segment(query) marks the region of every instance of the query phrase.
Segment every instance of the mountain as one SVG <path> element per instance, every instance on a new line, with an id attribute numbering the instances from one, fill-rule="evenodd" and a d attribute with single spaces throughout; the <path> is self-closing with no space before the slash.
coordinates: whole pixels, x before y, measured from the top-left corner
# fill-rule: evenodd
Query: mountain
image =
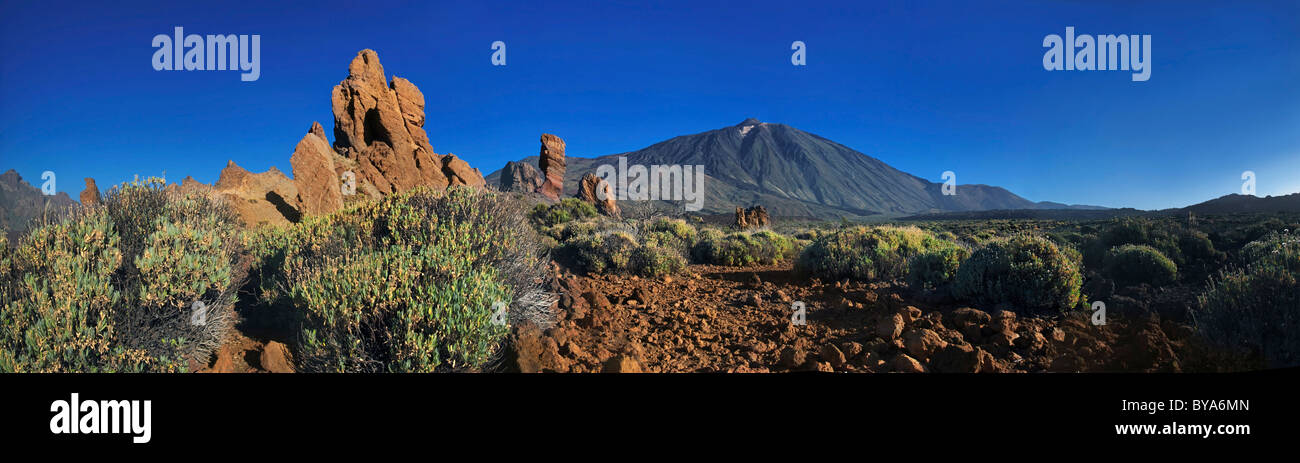
<path id="1" fill-rule="evenodd" d="M 1032 202 L 999 187 L 975 184 L 957 186 L 957 196 L 942 195 L 942 185 L 898 170 L 879 160 L 827 139 L 786 125 L 747 119 L 737 125 L 695 134 L 676 137 L 636 151 L 590 158 L 568 157 L 564 193 L 571 196 L 576 190 L 579 178 L 604 163 L 617 166 L 619 157 L 626 156 L 628 164 L 655 165 L 703 165 L 706 175 L 704 213 L 728 213 L 738 206 L 764 205 L 774 216 L 836 218 L 841 216 L 902 215 L 932 212 L 1001 209 L 1051 209 L 1071 206 Z M 486 177 L 488 185 L 498 185 L 501 173 L 497 171 Z M 534 156 L 520 161 L 535 165 L 538 159 Z"/>
<path id="2" fill-rule="evenodd" d="M 40 189 L 25 182 L 16 171 L 11 169 L 0 175 L 0 227 L 7 235 L 11 243 L 27 228 L 31 220 L 49 213 L 62 212 L 75 203 L 64 191 L 51 196 L 44 195 Z"/>
<path id="3" fill-rule="evenodd" d="M 1205 215 L 1213 215 L 1240 213 L 1266 213 L 1283 212 L 1300 213 L 1300 193 L 1287 194 L 1289 195 L 1260 197 L 1248 195 L 1231 194 L 1183 208 L 1174 210 L 1178 212 L 1190 212 Z"/>

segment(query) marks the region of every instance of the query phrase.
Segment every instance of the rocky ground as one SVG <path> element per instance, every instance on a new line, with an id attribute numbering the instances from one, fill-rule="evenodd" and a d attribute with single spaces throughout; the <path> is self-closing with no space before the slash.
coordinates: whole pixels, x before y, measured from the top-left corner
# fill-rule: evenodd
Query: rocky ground
<path id="1" fill-rule="evenodd" d="M 876 373 L 885 372 L 1179 372 L 1200 357 L 1190 327 L 1156 318 L 1109 315 L 1106 326 L 1093 326 L 1082 313 L 1073 315 L 1027 316 L 1004 310 L 986 311 L 911 294 L 903 287 L 884 283 L 826 282 L 794 276 L 790 264 L 743 268 L 694 265 L 683 275 L 653 279 L 613 275 L 579 276 L 554 268 L 551 283 L 559 294 L 557 323 L 547 329 L 529 324 L 516 325 L 504 370 L 528 372 L 771 372 L 804 371 Z M 283 341 L 261 339 L 263 330 L 250 330 L 251 336 L 241 332 L 198 371 L 209 372 L 292 372 L 292 356 Z M 806 325 L 792 324 L 792 305 L 797 300 L 806 305 Z"/>
<path id="2" fill-rule="evenodd" d="M 618 276 L 581 277 L 557 271 L 554 284 L 561 294 L 559 321 L 547 330 L 524 325 L 515 330 L 516 368 L 526 372 L 771 372 L 794 371 L 853 372 L 969 372 L 1182 371 L 1185 356 L 1196 356 L 1189 327 L 1151 317 L 1110 317 L 1106 326 L 1093 326 L 1084 315 L 1022 316 L 1006 310 L 988 312 L 948 302 L 924 303 L 894 285 L 820 281 L 793 276 L 790 264 L 773 266 L 745 268 L 692 266 L 686 275 L 652 279 Z M 793 301 L 806 304 L 806 325 L 795 325 L 791 320 Z"/>

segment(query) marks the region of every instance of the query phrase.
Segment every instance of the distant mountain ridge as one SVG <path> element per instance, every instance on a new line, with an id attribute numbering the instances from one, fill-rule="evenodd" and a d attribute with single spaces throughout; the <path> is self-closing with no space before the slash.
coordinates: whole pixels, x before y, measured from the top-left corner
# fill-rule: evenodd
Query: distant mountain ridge
<path id="1" fill-rule="evenodd" d="M 1237 194 L 1231 194 L 1186 207 L 1172 210 L 1180 212 L 1190 212 L 1205 215 L 1217 215 L 1239 213 L 1296 212 L 1300 212 L 1300 192 L 1286 195 L 1261 197 Z"/>
<path id="2" fill-rule="evenodd" d="M 581 176 L 602 164 L 617 165 L 618 157 L 626 156 L 629 164 L 654 165 L 704 165 L 706 175 L 704 213 L 726 213 L 738 206 L 764 205 L 774 216 L 836 218 L 841 216 L 902 215 L 932 212 L 1001 209 L 1055 209 L 1059 208 L 1104 209 L 1090 206 L 1069 206 L 1057 203 L 1036 203 L 1020 197 L 1001 187 L 977 184 L 958 185 L 957 195 L 942 195 L 942 185 L 901 171 L 877 159 L 820 136 L 782 124 L 764 123 L 751 118 L 736 125 L 691 135 L 678 136 L 636 151 L 590 158 L 568 157 L 564 194 L 573 195 Z M 488 185 L 498 185 L 501 173 L 500 169 L 486 177 Z M 532 156 L 519 161 L 535 165 L 538 157 Z"/>
<path id="3" fill-rule="evenodd" d="M 25 231 L 32 220 L 45 214 L 60 212 L 76 203 L 66 192 L 59 192 L 54 195 L 47 196 L 38 188 L 23 180 L 17 172 L 11 169 L 0 175 L 0 227 L 12 243 Z"/>

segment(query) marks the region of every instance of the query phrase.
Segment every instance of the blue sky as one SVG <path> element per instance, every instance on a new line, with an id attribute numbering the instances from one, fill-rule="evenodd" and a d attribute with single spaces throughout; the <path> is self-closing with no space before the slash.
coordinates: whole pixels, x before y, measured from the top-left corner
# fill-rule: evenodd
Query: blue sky
<path id="1" fill-rule="evenodd" d="M 671 137 L 737 124 L 747 117 L 790 125 L 834 140 L 909 172 L 938 182 L 943 171 L 956 171 L 959 182 L 999 185 L 1029 199 L 1150 209 L 1181 206 L 1240 191 L 1242 170 L 1256 171 L 1259 195 L 1300 192 L 1300 2 L 1101 1 L 931 2 L 709 2 L 698 1 L 594 2 L 168 2 L 113 5 L 48 2 L 3 2 L 0 21 L 0 171 L 13 168 L 34 185 L 46 169 L 58 174 L 58 188 L 76 197 L 82 177 L 94 176 L 102 189 L 140 174 L 214 182 L 228 158 L 255 172 L 275 165 L 287 173 L 293 147 L 314 120 L 332 129 L 330 93 L 359 49 L 376 49 L 388 74 L 406 77 L 422 89 L 427 99 L 427 129 L 435 152 L 458 154 L 486 174 L 513 160 L 537 153 L 540 133 L 556 133 L 567 141 L 569 155 L 594 156 L 634 150 Z M 177 72 L 153 71 L 151 38 L 178 25 L 196 34 L 261 34 L 261 78 L 243 83 L 233 71 Z M 1063 33 L 1068 25 L 1081 34 L 1151 34 L 1153 48 L 1151 80 L 1134 83 L 1125 71 L 1049 72 L 1042 68 L 1044 36 Z M 490 44 L 498 39 L 507 43 L 507 66 L 492 67 Z M 807 66 L 790 65 L 791 41 L 807 43 Z"/>

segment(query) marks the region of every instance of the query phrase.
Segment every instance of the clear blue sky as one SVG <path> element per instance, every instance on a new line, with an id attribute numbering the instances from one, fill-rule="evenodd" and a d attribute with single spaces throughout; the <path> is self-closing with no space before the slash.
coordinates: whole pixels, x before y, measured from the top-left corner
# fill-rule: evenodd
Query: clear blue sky
<path id="1" fill-rule="evenodd" d="M 96 177 L 102 189 L 140 173 L 213 182 L 228 159 L 256 172 L 275 165 L 288 173 L 291 150 L 314 120 L 332 129 L 330 89 L 346 76 L 348 63 L 361 48 L 376 49 L 388 73 L 410 79 L 426 94 L 429 137 L 437 153 L 456 153 L 487 174 L 509 161 L 537 153 L 540 133 L 553 132 L 567 139 L 569 155 L 592 156 L 634 150 L 674 136 L 734 125 L 747 117 L 790 125 L 834 140 L 909 172 L 938 182 L 944 170 L 956 171 L 959 182 L 1001 185 L 1029 199 L 1151 209 L 1182 206 L 1240 190 L 1242 170 L 1257 172 L 1259 195 L 1300 192 L 1300 2 L 1050 1 L 982 2 L 709 2 L 697 0 L 648 2 L 350 2 L 160 2 L 156 4 L 4 2 L 0 16 L 0 170 L 13 168 L 34 185 L 46 169 L 57 173 L 59 189 L 76 196 L 86 175 Z M 236 72 L 154 72 L 150 39 L 177 26 L 198 34 L 261 34 L 261 79 L 242 83 Z M 1048 72 L 1042 68 L 1043 36 L 1063 33 L 1067 25 L 1087 34 L 1151 34 L 1153 70 L 1148 82 L 1131 82 L 1128 72 Z M 490 44 L 498 39 L 507 43 L 507 67 L 492 67 Z M 790 65 L 791 41 L 807 43 L 807 67 Z"/>

